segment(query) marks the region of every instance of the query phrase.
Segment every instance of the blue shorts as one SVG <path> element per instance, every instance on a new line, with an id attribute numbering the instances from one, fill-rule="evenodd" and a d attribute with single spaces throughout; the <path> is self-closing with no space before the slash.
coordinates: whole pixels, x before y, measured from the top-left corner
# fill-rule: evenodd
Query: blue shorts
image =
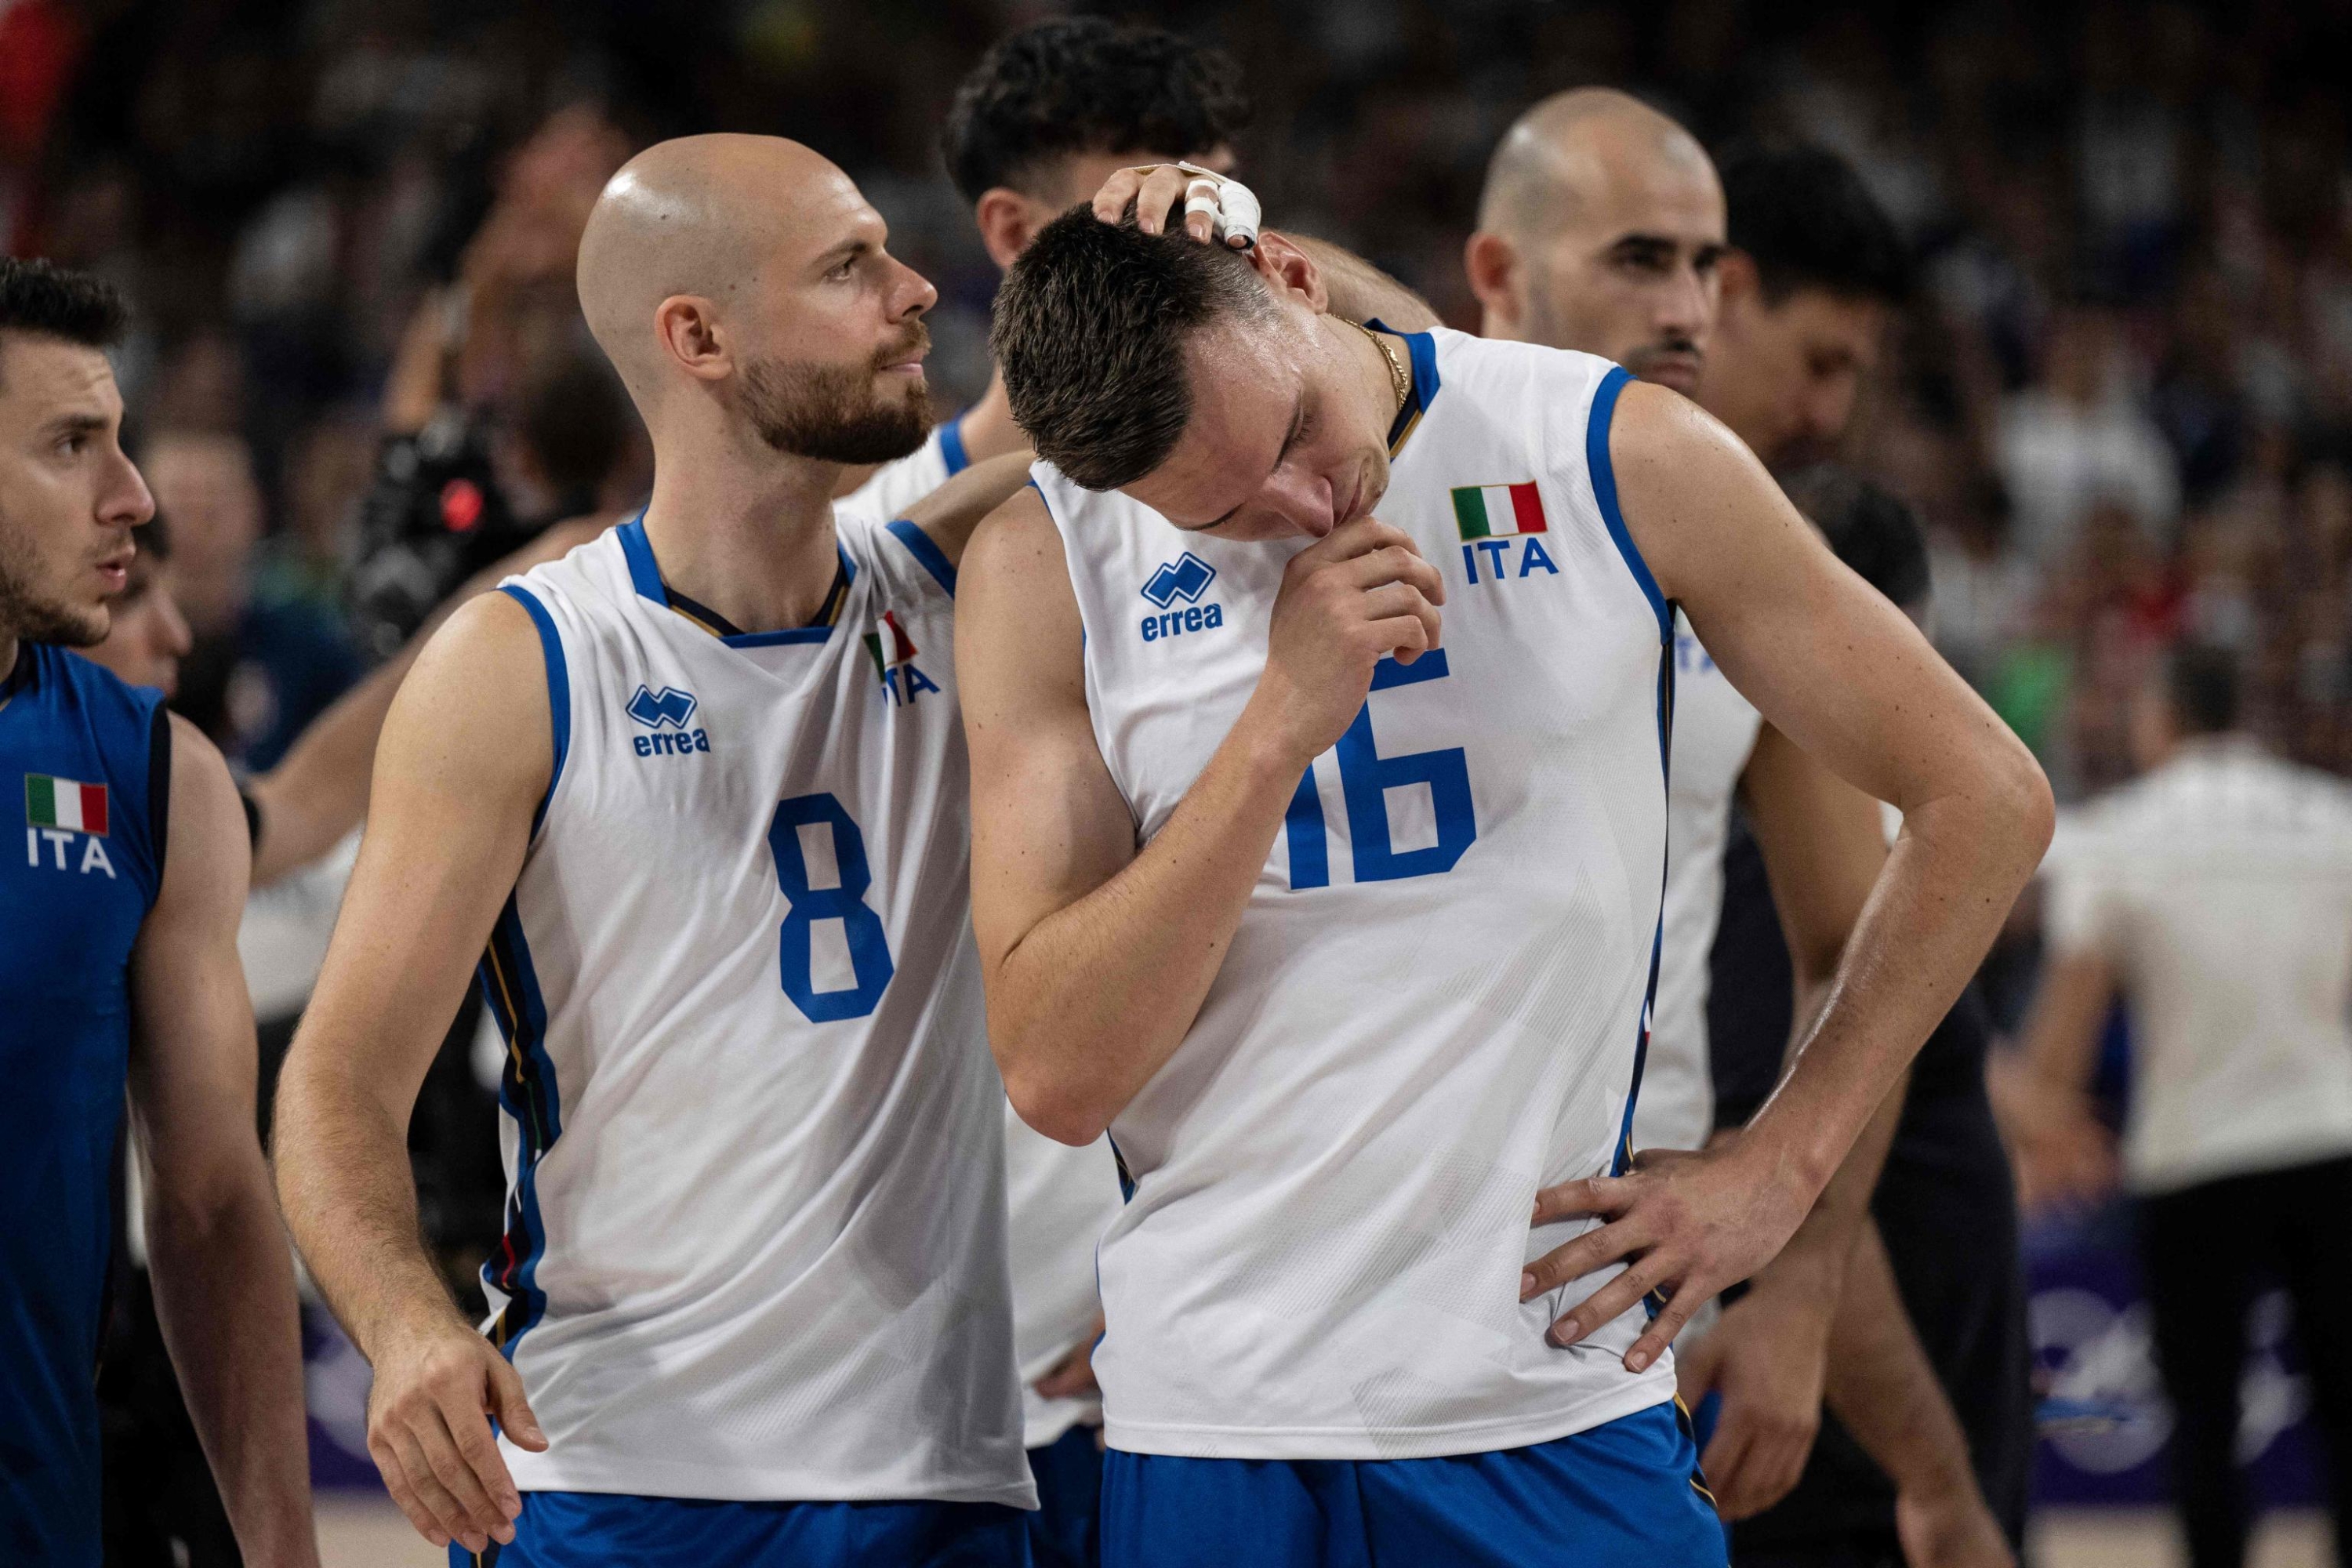
<path id="1" fill-rule="evenodd" d="M 1099 1562 L 1099 1522 L 1104 1462 L 1097 1427 L 1076 1426 L 1053 1444 L 1027 1451 L 1040 1501 L 1040 1510 L 1026 1516 L 1034 1568 L 1096 1568 Z"/>
<path id="2" fill-rule="evenodd" d="M 524 1491 L 515 1542 L 476 1557 L 454 1542 L 449 1550 L 453 1568 L 1029 1568 L 1024 1511 L 999 1504 L 942 1501 L 793 1502 L 706 1500 L 577 1492 Z"/>
<path id="3" fill-rule="evenodd" d="M 1213 1459 L 1108 1452 L 1105 1469 L 1103 1553 L 1104 1568 L 1726 1568 L 1726 1531 L 1697 1473 L 1696 1448 L 1674 1405 L 1665 1404 L 1585 1432 L 1532 1447 L 1482 1454 L 1385 1461 Z"/>

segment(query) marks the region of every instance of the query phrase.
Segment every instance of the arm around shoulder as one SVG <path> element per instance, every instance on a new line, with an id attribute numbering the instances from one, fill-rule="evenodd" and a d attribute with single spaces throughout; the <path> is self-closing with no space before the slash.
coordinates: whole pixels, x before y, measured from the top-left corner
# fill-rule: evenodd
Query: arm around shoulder
<path id="1" fill-rule="evenodd" d="M 133 951 L 131 973 L 134 1021 L 130 1074 L 134 1131 L 150 1173 L 146 1214 L 157 1310 L 191 1415 L 247 1560 L 274 1564 L 314 1563 L 294 1280 L 255 1128 L 256 1036 L 236 941 L 247 888 L 246 819 L 224 761 L 198 730 L 173 716 L 167 850 L 160 891 Z"/>

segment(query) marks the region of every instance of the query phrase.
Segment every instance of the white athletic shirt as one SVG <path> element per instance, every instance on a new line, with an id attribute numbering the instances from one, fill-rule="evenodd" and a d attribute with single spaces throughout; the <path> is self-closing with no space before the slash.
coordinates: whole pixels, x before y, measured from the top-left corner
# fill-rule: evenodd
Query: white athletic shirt
<path id="1" fill-rule="evenodd" d="M 2133 1052 L 2130 1101 L 2121 1152 L 2128 1184 L 2144 1193 L 2352 1153 L 2352 795 L 2344 781 L 2278 758 L 2241 738 L 2193 741 L 2148 775 L 2064 816 L 2043 868 L 2052 951 L 2096 953 L 2113 964 L 2130 1003 Z"/>
<path id="2" fill-rule="evenodd" d="M 1093 1395 L 1046 1400 L 1031 1386 L 1095 1329 L 1099 1305 L 1095 1285 L 1095 1245 L 1121 1205 L 1116 1166 L 1107 1138 L 1077 1149 L 1044 1137 L 1023 1122 L 1007 1103 L 1004 1116 L 1015 1345 L 1021 1372 L 1026 1446 L 1046 1447 L 1080 1422 L 1099 1423 L 1100 1401 Z M 919 450 L 879 469 L 842 505 L 871 515 L 898 519 L 968 465 L 958 418 L 940 424 Z"/>
<path id="3" fill-rule="evenodd" d="M 968 466 L 958 418 L 940 423 L 914 452 L 879 467 L 864 484 L 842 500 L 843 507 L 867 516 L 901 520 L 914 505 Z"/>
<path id="4" fill-rule="evenodd" d="M 1669 854 L 1657 994 L 1633 1132 L 1633 1148 L 1696 1149 L 1703 1146 L 1713 1130 L 1714 1099 L 1707 1026 L 1711 948 L 1719 925 L 1724 890 L 1723 858 L 1733 797 L 1761 727 L 1760 715 L 1720 672 L 1678 610 L 1675 620 L 1675 694 L 1668 812 Z"/>
<path id="5" fill-rule="evenodd" d="M 1606 426 L 1624 374 L 1594 357 L 1440 331 L 1411 338 L 1414 388 L 1380 518 L 1411 533 L 1447 581 L 1442 654 L 1380 668 L 1365 712 L 1303 781 L 1214 983 L 1185 1041 L 1111 1126 L 1135 1191 L 1099 1251 L 1108 1333 L 1096 1357 L 1111 1447 L 1202 1457 L 1372 1459 L 1506 1449 L 1580 1431 L 1670 1398 L 1672 1357 L 1636 1375 L 1621 1363 L 1643 1319 L 1638 1308 L 1570 1350 L 1547 1344 L 1546 1328 L 1608 1276 L 1520 1304 L 1522 1265 L 1580 1233 L 1585 1223 L 1529 1228 L 1538 1186 L 1610 1170 L 1622 1149 L 1659 926 L 1664 814 L 1661 736 L 1668 611 L 1616 516 Z M 1160 829 L 1242 710 L 1264 668 L 1269 614 L 1287 560 L 1307 542 L 1243 542 L 1183 532 L 1123 495 L 1087 493 L 1042 463 L 1032 471 L 1060 530 L 1086 633 L 1086 692 L 1100 752 L 1147 841 Z"/>
<path id="6" fill-rule="evenodd" d="M 551 1446 L 543 1455 L 501 1447 L 520 1487 L 734 1500 L 967 1500 L 1035 1506 L 1021 1438 L 1004 1253 L 1002 1086 L 989 1055 L 969 910 L 967 764 L 951 663 L 951 567 L 923 534 L 836 511 L 846 592 L 833 626 L 721 637 L 664 588 L 641 525 L 633 521 L 507 584 L 541 627 L 554 718 L 555 776 L 512 895 L 483 963 L 484 989 L 511 1043 L 502 1092 L 510 1187 L 507 1242 L 484 1268 L 494 1312 L 487 1331 L 509 1352 Z"/>

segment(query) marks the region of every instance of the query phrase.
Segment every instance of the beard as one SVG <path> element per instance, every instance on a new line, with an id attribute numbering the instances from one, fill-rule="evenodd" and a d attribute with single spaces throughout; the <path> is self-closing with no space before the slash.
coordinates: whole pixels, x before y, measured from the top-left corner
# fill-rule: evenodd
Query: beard
<path id="1" fill-rule="evenodd" d="M 17 573 L 14 560 L 26 553 L 9 547 L 16 542 L 0 537 L 0 634 L 24 640 L 84 649 L 103 641 L 110 628 L 110 615 L 105 603 L 84 607 L 44 597 Z"/>
<path id="2" fill-rule="evenodd" d="M 775 450 L 816 460 L 848 465 L 867 465 L 890 461 L 914 452 L 927 438 L 935 421 L 927 383 L 918 382 L 902 396 L 889 397 L 877 388 L 876 378 L 885 365 L 898 362 L 928 342 L 928 331 L 918 323 L 915 335 L 877 353 L 866 363 L 854 366 L 807 362 L 759 361 L 746 366 L 744 392 L 745 409 L 761 437 Z"/>

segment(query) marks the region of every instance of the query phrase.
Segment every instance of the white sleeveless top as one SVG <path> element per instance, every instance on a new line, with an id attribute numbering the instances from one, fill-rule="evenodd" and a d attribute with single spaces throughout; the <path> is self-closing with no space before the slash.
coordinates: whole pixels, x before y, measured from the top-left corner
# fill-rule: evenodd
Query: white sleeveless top
<path id="1" fill-rule="evenodd" d="M 490 1006 L 507 1033 L 508 1238 L 484 1269 L 494 1314 L 487 1330 L 510 1354 L 551 1446 L 543 1455 L 501 1445 L 519 1487 L 733 1500 L 968 1500 L 1034 1506 L 1021 1436 L 1005 1266 L 1001 1084 L 988 1052 L 969 907 L 967 764 L 951 663 L 951 567 L 919 531 L 836 515 L 847 589 L 832 626 L 723 637 L 665 591 L 640 523 L 631 522 L 505 585 L 531 613 L 546 649 L 556 772 L 527 857 L 482 967 Z"/>
<path id="2" fill-rule="evenodd" d="M 1570 1350 L 1547 1344 L 1545 1329 L 1607 1275 L 1521 1305 L 1521 1266 L 1580 1232 L 1587 1222 L 1529 1229 L 1538 1186 L 1611 1170 L 1623 1147 L 1654 962 L 1665 841 L 1662 737 L 1668 611 L 1616 514 L 1606 426 L 1624 374 L 1593 357 L 1439 331 L 1411 338 L 1415 395 L 1392 435 L 1392 482 L 1376 515 L 1410 533 L 1447 580 L 1442 652 L 1379 668 L 1365 711 L 1304 779 L 1199 1016 L 1178 1051 L 1116 1120 L 1110 1132 L 1136 1188 L 1099 1251 L 1108 1333 L 1097 1356 L 1110 1446 L 1129 1451 L 1210 1457 L 1371 1459 L 1505 1449 L 1570 1434 L 1666 1401 L 1675 1387 L 1671 1356 L 1636 1375 L 1620 1362 L 1643 1321 L 1637 1309 Z M 1086 688 L 1097 744 L 1146 842 L 1160 829 L 1242 710 L 1264 668 L 1269 614 L 1287 560 L 1308 542 L 1241 542 L 1181 531 L 1124 495 L 1085 492 L 1044 463 L 1032 472 L 1061 531 L 1086 634 Z"/>
<path id="3" fill-rule="evenodd" d="M 1717 667 L 1678 610 L 1675 619 L 1675 684 L 1668 835 L 1672 848 L 1665 889 L 1660 968 L 1650 1044 L 1633 1130 L 1633 1148 L 1698 1149 L 1713 1131 L 1715 1103 L 1707 1024 L 1711 948 L 1719 926 L 1724 891 L 1723 859 L 1733 798 L 1761 727 L 1761 717 Z"/>

